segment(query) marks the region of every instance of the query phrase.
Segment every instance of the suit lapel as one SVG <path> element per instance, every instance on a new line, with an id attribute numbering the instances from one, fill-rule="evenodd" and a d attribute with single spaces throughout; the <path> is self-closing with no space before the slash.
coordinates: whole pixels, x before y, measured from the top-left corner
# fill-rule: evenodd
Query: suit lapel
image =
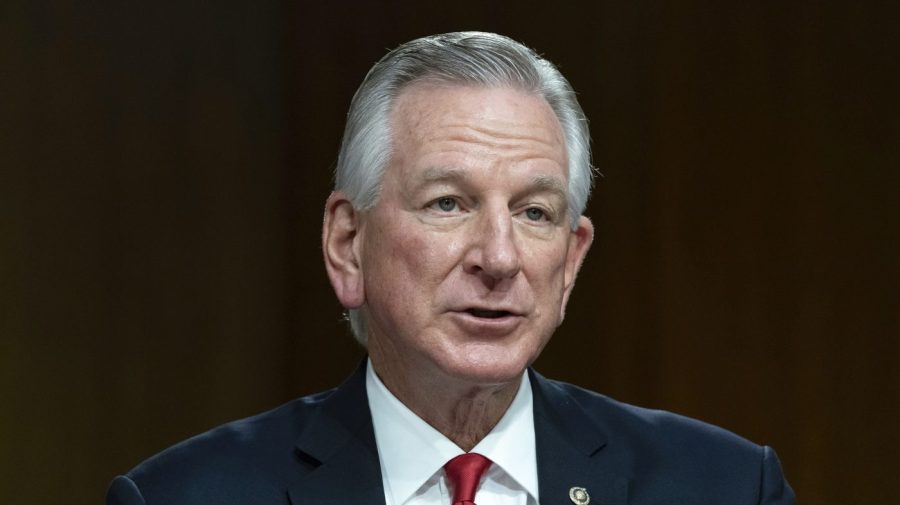
<path id="1" fill-rule="evenodd" d="M 296 442 L 297 456 L 313 468 L 288 489 L 292 505 L 311 503 L 334 505 L 351 504 L 385 504 L 381 472 L 365 387 L 365 362 L 350 378 L 321 403 Z M 588 491 L 591 505 L 626 505 L 628 482 L 616 470 L 614 461 L 603 455 L 608 436 L 587 414 L 564 389 L 529 369 L 534 399 L 534 413 L 540 501 L 542 505 L 571 505 L 570 488 L 581 487 Z"/>
<path id="2" fill-rule="evenodd" d="M 363 362 L 353 375 L 322 402 L 301 434 L 296 444 L 297 456 L 313 467 L 309 472 L 288 489 L 288 493 L 293 504 L 298 505 L 309 503 L 324 504 L 384 504 L 384 494 L 380 466 L 365 387 L 365 362 Z"/>
<path id="3" fill-rule="evenodd" d="M 568 496 L 572 487 L 585 488 L 590 496 L 590 505 L 624 505 L 627 501 L 628 481 L 616 471 L 615 462 L 606 457 L 603 450 L 607 443 L 607 435 L 574 400 L 570 395 L 557 384 L 547 380 L 530 369 L 529 371 L 534 399 L 535 432 L 540 500 L 542 505 L 572 505 L 574 501 Z"/>

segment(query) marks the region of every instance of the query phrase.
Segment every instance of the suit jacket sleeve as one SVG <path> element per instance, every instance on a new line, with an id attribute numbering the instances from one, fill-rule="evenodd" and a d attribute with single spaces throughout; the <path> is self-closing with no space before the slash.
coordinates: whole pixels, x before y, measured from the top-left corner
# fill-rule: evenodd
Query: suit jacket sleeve
<path id="1" fill-rule="evenodd" d="M 767 446 L 763 447 L 762 470 L 760 496 L 760 505 L 795 505 L 795 496 L 792 489 L 784 477 L 780 462 L 774 450 Z"/>
<path id="2" fill-rule="evenodd" d="M 145 505 L 145 501 L 137 485 L 129 477 L 120 475 L 113 480 L 108 490 L 106 499 L 107 505 Z"/>

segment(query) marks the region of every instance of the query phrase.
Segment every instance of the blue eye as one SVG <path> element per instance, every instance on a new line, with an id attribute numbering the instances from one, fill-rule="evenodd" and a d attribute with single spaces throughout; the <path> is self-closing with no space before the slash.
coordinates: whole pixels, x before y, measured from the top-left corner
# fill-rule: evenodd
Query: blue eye
<path id="1" fill-rule="evenodd" d="M 538 221 L 546 219 L 547 217 L 546 213 L 542 209 L 534 207 L 526 209 L 525 214 L 528 219 L 534 221 Z"/>
<path id="2" fill-rule="evenodd" d="M 446 212 L 450 212 L 457 209 L 457 203 L 455 199 L 448 197 L 443 197 L 438 199 L 435 203 L 440 210 Z"/>

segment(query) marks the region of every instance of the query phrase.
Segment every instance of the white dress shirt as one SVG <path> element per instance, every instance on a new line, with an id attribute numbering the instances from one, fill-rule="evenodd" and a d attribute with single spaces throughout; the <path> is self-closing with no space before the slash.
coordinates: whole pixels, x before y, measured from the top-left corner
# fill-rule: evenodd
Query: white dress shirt
<path id="1" fill-rule="evenodd" d="M 452 458 L 466 452 L 425 422 L 399 401 L 381 382 L 369 361 L 367 367 L 366 388 L 379 455 L 386 505 L 451 505 L 452 494 L 442 466 Z M 490 433 L 471 450 L 487 457 L 493 462 L 475 496 L 477 505 L 538 505 L 538 485 L 531 386 L 528 376 L 524 372 L 519 389 L 508 410 Z"/>

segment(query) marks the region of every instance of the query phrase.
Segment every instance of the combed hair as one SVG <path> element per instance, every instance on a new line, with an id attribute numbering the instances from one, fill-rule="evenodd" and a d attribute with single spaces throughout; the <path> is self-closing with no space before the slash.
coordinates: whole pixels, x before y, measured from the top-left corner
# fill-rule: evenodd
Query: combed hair
<path id="1" fill-rule="evenodd" d="M 574 230 L 588 200 L 593 181 L 588 123 L 571 86 L 554 65 L 523 45 L 503 35 L 480 32 L 456 32 L 420 38 L 406 43 L 391 51 L 373 66 L 352 99 L 335 173 L 335 189 L 345 193 L 357 210 L 371 209 L 377 202 L 384 172 L 391 158 L 390 114 L 395 100 L 404 88 L 414 83 L 425 81 L 441 84 L 474 85 L 489 87 L 508 87 L 542 96 L 557 116 L 564 134 L 568 158 L 568 184 L 567 207 L 571 225 Z M 350 309 L 347 314 L 355 337 L 364 346 L 367 340 L 364 317 L 355 309 Z"/>

